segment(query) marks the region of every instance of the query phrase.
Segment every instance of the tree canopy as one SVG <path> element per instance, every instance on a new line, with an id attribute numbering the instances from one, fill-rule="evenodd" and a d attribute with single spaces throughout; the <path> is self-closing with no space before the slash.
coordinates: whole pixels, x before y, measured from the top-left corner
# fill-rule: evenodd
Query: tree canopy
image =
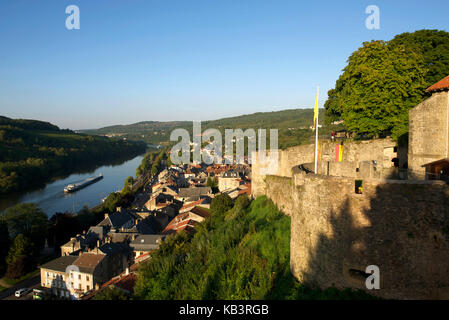
<path id="1" fill-rule="evenodd" d="M 342 74 L 336 82 L 335 88 L 328 91 L 328 99 L 325 104 L 326 113 L 328 122 L 343 118 L 345 126 L 349 131 L 368 136 L 389 135 L 396 139 L 408 132 L 408 111 L 429 96 L 425 92 L 426 88 L 449 74 L 449 33 L 435 30 L 422 30 L 411 33 L 405 33 L 397 36 L 389 42 L 381 41 L 375 41 L 367 42 L 350 56 Z"/>
<path id="2" fill-rule="evenodd" d="M 210 206 L 210 209 L 213 214 L 222 214 L 232 208 L 234 204 L 233 203 L 232 199 L 226 194 L 220 194 L 213 199 Z"/>
<path id="3" fill-rule="evenodd" d="M 1 217 L 4 222 L 8 225 L 8 228 L 11 239 L 15 238 L 17 235 L 22 234 L 29 238 L 38 246 L 43 245 L 47 234 L 48 222 L 48 217 L 42 210 L 32 203 L 22 203 L 9 208 L 5 212 Z"/>

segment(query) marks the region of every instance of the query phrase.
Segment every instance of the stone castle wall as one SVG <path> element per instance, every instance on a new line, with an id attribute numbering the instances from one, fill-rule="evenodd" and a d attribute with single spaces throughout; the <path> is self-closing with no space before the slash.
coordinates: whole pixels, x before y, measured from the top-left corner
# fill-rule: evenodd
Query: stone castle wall
<path id="1" fill-rule="evenodd" d="M 384 298 L 405 299 L 449 299 L 449 209 L 449 187 L 441 181 L 415 181 L 383 179 L 390 162 L 392 141 L 387 139 L 369 142 L 344 144 L 343 162 L 331 162 L 335 155 L 335 143 L 321 143 L 319 174 L 307 173 L 297 165 L 308 161 L 307 169 L 313 168 L 313 154 L 298 155 L 299 151 L 308 150 L 309 146 L 296 147 L 294 152 L 290 149 L 281 152 L 279 167 L 268 175 L 259 175 L 260 165 L 253 161 L 252 175 L 257 185 L 253 190 L 253 195 L 265 194 L 285 213 L 291 217 L 291 257 L 290 261 L 292 274 L 301 282 L 321 287 L 356 288 Z M 368 265 L 377 265 L 380 269 L 380 290 L 367 290 L 365 286 L 365 270 Z M 363 180 L 363 194 L 355 194 L 355 182 L 358 178 Z M 297 158 L 296 164 L 287 170 Z M 373 160 L 378 163 L 374 167 Z"/>
<path id="2" fill-rule="evenodd" d="M 354 288 L 364 290 L 371 294 L 394 299 L 449 299 L 449 213 L 449 188 L 441 181 L 425 181 L 418 183 L 407 181 L 371 179 L 363 179 L 363 194 L 355 194 L 355 182 L 353 178 L 324 176 L 305 173 L 297 170 L 292 180 L 294 186 L 284 185 L 284 193 L 292 193 L 291 230 L 291 272 L 300 281 L 321 287 Z M 368 265 L 377 265 L 380 269 L 380 290 L 366 290 L 364 274 Z"/>
<path id="3" fill-rule="evenodd" d="M 449 152 L 447 143 L 449 138 L 448 126 L 449 92 L 444 92 L 435 93 L 430 97 L 409 111 L 409 146 L 408 159 L 409 179 L 416 180 L 425 180 L 425 169 L 421 166 L 423 165 L 449 156 Z"/>
<path id="4" fill-rule="evenodd" d="M 366 141 L 359 141 L 345 142 L 343 146 L 343 162 L 335 162 L 335 155 L 337 142 L 323 141 L 319 141 L 318 156 L 318 172 L 323 174 L 336 175 L 366 177 L 387 177 L 391 174 L 392 166 L 391 158 L 398 157 L 397 152 L 393 151 L 397 144 L 392 140 L 388 138 L 386 139 L 378 139 Z M 275 169 L 271 164 L 262 164 L 258 161 L 257 152 L 252 154 L 252 192 L 254 196 L 264 195 L 266 186 L 264 180 L 265 175 L 262 169 L 272 169 L 269 175 L 285 177 L 292 177 L 292 168 L 299 164 L 314 163 L 315 146 L 312 144 L 293 147 L 283 150 L 278 150 L 278 164 Z M 373 161 L 376 161 L 376 166 L 373 165 Z M 355 170 L 359 167 L 359 171 Z"/>

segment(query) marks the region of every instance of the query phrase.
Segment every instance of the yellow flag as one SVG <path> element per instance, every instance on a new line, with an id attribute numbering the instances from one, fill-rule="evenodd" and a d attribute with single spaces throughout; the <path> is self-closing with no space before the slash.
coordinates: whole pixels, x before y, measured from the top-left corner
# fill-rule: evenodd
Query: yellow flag
<path id="1" fill-rule="evenodd" d="M 318 111 L 318 103 L 319 91 L 319 87 L 317 87 L 317 92 L 315 105 L 314 112 L 313 129 L 314 130 L 316 130 L 318 123 L 317 125 Z"/>

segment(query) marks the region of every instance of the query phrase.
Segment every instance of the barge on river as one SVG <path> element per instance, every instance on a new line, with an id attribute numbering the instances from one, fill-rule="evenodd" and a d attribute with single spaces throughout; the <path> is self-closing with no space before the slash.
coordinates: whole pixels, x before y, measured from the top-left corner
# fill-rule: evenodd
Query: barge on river
<path id="1" fill-rule="evenodd" d="M 102 174 L 99 174 L 99 175 L 95 177 L 91 177 L 87 179 L 82 182 L 75 184 L 70 184 L 65 187 L 64 190 L 65 193 L 69 193 L 77 191 L 88 186 L 89 185 L 94 183 L 104 178 Z"/>

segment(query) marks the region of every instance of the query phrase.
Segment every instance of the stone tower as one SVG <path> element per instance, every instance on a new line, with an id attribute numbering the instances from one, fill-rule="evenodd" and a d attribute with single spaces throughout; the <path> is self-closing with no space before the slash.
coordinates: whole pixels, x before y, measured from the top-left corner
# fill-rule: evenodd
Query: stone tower
<path id="1" fill-rule="evenodd" d="M 409 180 L 426 180 L 426 172 L 423 166 L 434 161 L 449 158 L 449 75 L 443 79 L 425 90 L 433 94 L 430 97 L 409 111 L 409 129 L 408 174 Z"/>

